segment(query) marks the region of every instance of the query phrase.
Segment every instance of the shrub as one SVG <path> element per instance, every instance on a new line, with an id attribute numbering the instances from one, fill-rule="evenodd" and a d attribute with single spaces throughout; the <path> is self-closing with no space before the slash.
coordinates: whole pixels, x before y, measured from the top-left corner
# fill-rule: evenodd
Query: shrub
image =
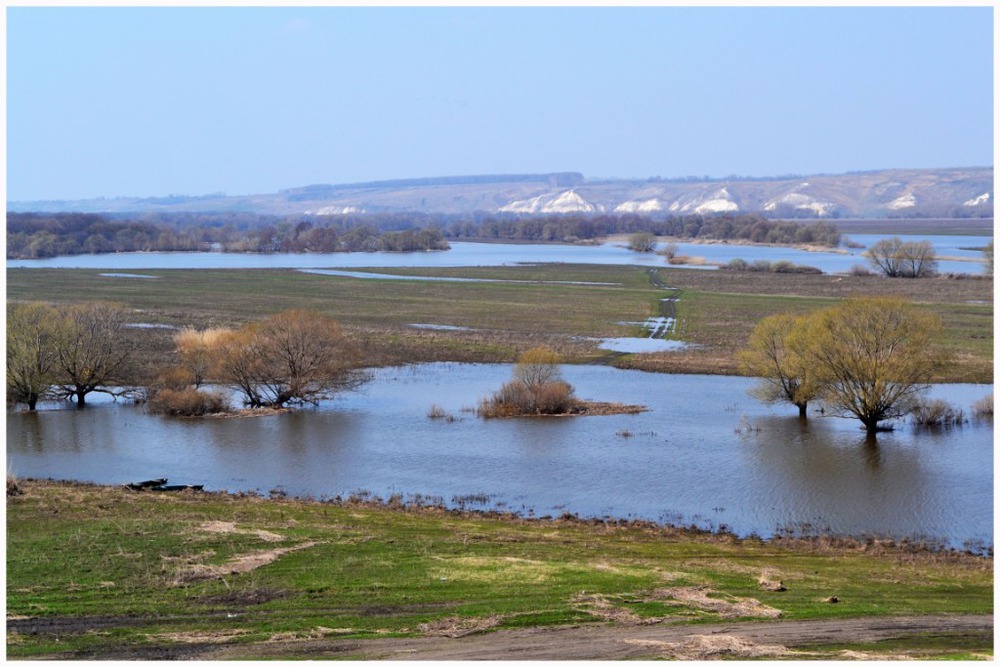
<path id="1" fill-rule="evenodd" d="M 173 367 L 162 373 L 157 379 L 157 383 L 161 387 L 176 391 L 180 391 L 189 387 L 195 384 L 197 379 L 193 371 L 183 367 Z"/>
<path id="2" fill-rule="evenodd" d="M 191 417 L 227 412 L 231 409 L 227 398 L 220 393 L 202 391 L 191 388 L 179 389 L 163 388 L 151 396 L 148 402 L 148 408 L 152 413 Z"/>
<path id="3" fill-rule="evenodd" d="M 657 251 L 657 253 L 665 257 L 668 261 L 676 256 L 679 250 L 678 244 L 674 243 L 666 243 L 664 247 Z"/>
<path id="4" fill-rule="evenodd" d="M 962 424 L 965 420 L 963 412 L 959 409 L 955 408 L 946 401 L 939 399 L 926 400 L 917 403 L 911 414 L 912 422 L 919 426 L 949 426 Z"/>
<path id="5" fill-rule="evenodd" d="M 739 271 L 799 274 L 822 274 L 822 270 L 810 266 L 794 264 L 786 260 L 780 260 L 773 263 L 767 260 L 756 260 L 751 264 L 740 258 L 734 258 L 720 268 L 724 270 Z"/>
<path id="6" fill-rule="evenodd" d="M 815 267 L 803 265 L 798 265 L 785 260 L 780 260 L 772 264 L 771 271 L 775 273 L 808 274 L 822 274 L 821 270 Z"/>
<path id="7" fill-rule="evenodd" d="M 566 414 L 571 413 L 576 404 L 572 386 L 561 380 L 551 381 L 531 387 L 517 380 L 507 381 L 496 393 L 480 400 L 477 412 L 481 417 L 494 418 L 534 415 L 547 415 Z"/>
<path id="8" fill-rule="evenodd" d="M 23 492 L 18 479 L 14 473 L 8 471 L 7 476 L 7 489 L 6 496 L 12 496 L 21 495 Z"/>
<path id="9" fill-rule="evenodd" d="M 854 264 L 848 272 L 848 275 L 858 277 L 870 277 L 875 275 L 873 272 L 863 265 L 859 264 Z"/>
<path id="10" fill-rule="evenodd" d="M 656 236 L 650 232 L 636 232 L 629 237 L 628 244 L 628 249 L 638 252 L 652 252 L 655 248 L 657 243 Z"/>
<path id="11" fill-rule="evenodd" d="M 993 395 L 992 393 L 975 402 L 972 406 L 973 416 L 978 419 L 983 419 L 988 418 L 992 419 L 993 415 Z"/>

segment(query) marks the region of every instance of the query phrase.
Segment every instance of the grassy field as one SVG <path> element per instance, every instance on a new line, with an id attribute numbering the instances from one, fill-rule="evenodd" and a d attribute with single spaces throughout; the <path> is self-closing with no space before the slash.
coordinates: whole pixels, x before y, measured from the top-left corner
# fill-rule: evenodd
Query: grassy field
<path id="1" fill-rule="evenodd" d="M 456 636 L 495 629 L 610 622 L 620 625 L 779 618 L 797 620 L 931 614 L 991 614 L 993 609 L 993 559 L 866 542 L 762 542 L 640 524 L 607 524 L 566 519 L 530 520 L 350 501 L 333 503 L 214 494 L 130 492 L 124 488 L 22 480 L 22 494 L 7 498 L 7 651 L 10 658 L 195 657 L 194 651 L 225 645 L 233 658 L 294 650 L 296 641 L 358 637 Z M 950 637 L 946 634 L 883 650 L 918 656 L 992 654 L 992 636 Z"/>
<path id="2" fill-rule="evenodd" d="M 631 266 L 560 265 L 415 269 L 376 269 L 372 272 L 419 276 L 445 276 L 509 282 L 443 282 L 369 279 L 307 274 L 292 270 L 137 270 L 156 279 L 105 277 L 98 270 L 14 269 L 7 270 L 7 300 L 41 300 L 59 303 L 100 300 L 118 301 L 136 310 L 136 321 L 182 327 L 232 326 L 289 308 L 312 308 L 337 318 L 360 344 L 370 365 L 436 360 L 510 362 L 526 349 L 543 343 L 559 351 L 571 363 L 601 362 L 653 371 L 737 373 L 736 355 L 761 317 L 782 311 L 804 312 L 854 294 L 892 294 L 908 298 L 941 315 L 946 329 L 941 342 L 953 352 L 953 360 L 940 381 L 990 382 L 993 374 L 993 288 L 991 280 L 942 278 L 917 280 L 821 275 L 766 274 L 658 268 L 658 282 L 679 289 L 679 339 L 695 344 L 681 352 L 623 355 L 599 350 L 595 338 L 643 335 L 638 323 L 659 312 L 659 300 L 666 295 L 652 283 L 648 269 Z M 169 362 L 172 346 L 169 329 L 137 329 L 150 371 Z M 415 324 L 460 327 L 464 329 L 420 329 Z"/>

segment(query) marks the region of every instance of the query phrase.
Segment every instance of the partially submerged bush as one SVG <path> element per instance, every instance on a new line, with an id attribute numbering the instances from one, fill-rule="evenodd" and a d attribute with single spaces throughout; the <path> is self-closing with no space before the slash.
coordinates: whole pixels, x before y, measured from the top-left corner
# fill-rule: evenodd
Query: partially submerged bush
<path id="1" fill-rule="evenodd" d="M 231 408 L 226 397 L 219 393 L 199 390 L 189 387 L 180 389 L 163 388 L 152 395 L 147 403 L 148 409 L 151 413 L 191 417 L 228 412 Z"/>
<path id="2" fill-rule="evenodd" d="M 975 402 L 972 406 L 973 416 L 978 419 L 992 419 L 994 407 L 993 395 L 992 393 Z"/>
<path id="3" fill-rule="evenodd" d="M 512 380 L 504 384 L 495 394 L 480 400 L 477 412 L 482 417 L 492 418 L 537 415 L 570 414 L 576 404 L 572 386 L 562 380 L 550 381 L 531 387 L 518 380 Z"/>
<path id="4" fill-rule="evenodd" d="M 912 412 L 911 417 L 913 423 L 919 426 L 943 426 L 960 425 L 966 421 L 963 412 L 942 399 L 934 399 L 918 402 Z"/>
<path id="5" fill-rule="evenodd" d="M 514 377 L 493 394 L 480 400 L 477 412 L 481 417 L 501 417 L 566 414 L 570 414 L 577 405 L 572 386 L 562 380 L 559 365 L 560 359 L 557 353 L 545 347 L 537 347 L 522 354 L 514 370 Z"/>

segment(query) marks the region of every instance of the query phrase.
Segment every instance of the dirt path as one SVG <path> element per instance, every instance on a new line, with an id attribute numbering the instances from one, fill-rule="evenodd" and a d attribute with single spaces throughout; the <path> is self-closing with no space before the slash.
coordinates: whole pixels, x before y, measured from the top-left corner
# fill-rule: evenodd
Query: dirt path
<path id="1" fill-rule="evenodd" d="M 816 646 L 849 643 L 867 643 L 925 635 L 968 636 L 975 646 L 992 645 L 993 617 L 988 615 L 935 616 L 729 623 L 698 625 L 653 625 L 641 626 L 595 625 L 507 630 L 455 638 L 439 637 L 357 640 L 328 639 L 274 642 L 250 647 L 205 646 L 206 650 L 184 656 L 202 659 L 230 659 L 244 657 L 342 658 L 400 660 L 606 660 L 663 658 L 680 659 L 702 659 L 710 657 L 794 657 L 791 651 Z M 872 657 L 848 653 L 837 657 L 860 658 Z"/>

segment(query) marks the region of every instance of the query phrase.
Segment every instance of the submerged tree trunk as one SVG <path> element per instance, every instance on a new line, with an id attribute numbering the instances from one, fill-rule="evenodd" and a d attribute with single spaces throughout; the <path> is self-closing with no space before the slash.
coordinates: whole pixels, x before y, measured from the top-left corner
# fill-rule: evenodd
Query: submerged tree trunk
<path id="1" fill-rule="evenodd" d="M 799 402 L 795 403 L 799 410 L 799 417 L 803 419 L 807 418 L 807 402 Z"/>

